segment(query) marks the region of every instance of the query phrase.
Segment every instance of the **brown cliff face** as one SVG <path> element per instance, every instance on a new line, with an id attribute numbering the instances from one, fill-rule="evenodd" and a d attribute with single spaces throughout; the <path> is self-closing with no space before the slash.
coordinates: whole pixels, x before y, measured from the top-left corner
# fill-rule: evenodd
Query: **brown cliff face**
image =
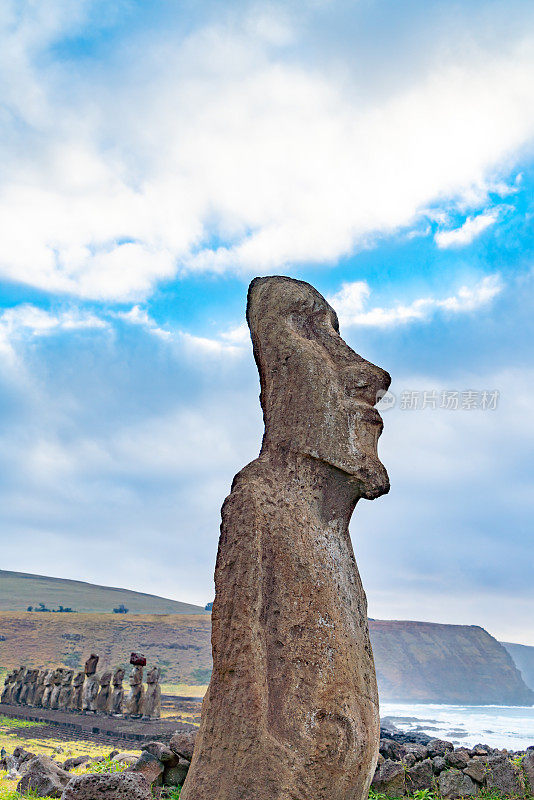
<path id="1" fill-rule="evenodd" d="M 526 705 L 534 703 L 534 693 L 528 689 L 508 653 L 502 645 L 481 627 L 405 621 L 388 621 L 370 620 L 369 624 L 381 700 L 471 704 Z"/>
<path id="2" fill-rule="evenodd" d="M 388 490 L 387 476 L 375 450 L 382 423 L 373 406 L 377 391 L 388 387 L 389 376 L 353 352 L 340 338 L 335 313 L 310 285 L 280 277 L 253 280 L 246 310 L 260 376 L 265 432 L 260 456 L 237 475 L 222 510 L 222 522 L 215 576 L 216 592 L 212 616 L 213 675 L 202 709 L 202 718 L 191 767 L 181 795 L 184 800 L 359 800 L 366 797 L 376 761 L 379 730 L 376 681 L 368 633 L 366 602 L 348 532 L 348 522 L 359 497 L 376 497 Z"/>

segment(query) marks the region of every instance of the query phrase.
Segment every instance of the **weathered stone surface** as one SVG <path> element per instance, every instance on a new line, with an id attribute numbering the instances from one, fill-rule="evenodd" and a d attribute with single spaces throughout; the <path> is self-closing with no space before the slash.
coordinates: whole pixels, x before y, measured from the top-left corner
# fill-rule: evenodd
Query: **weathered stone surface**
<path id="1" fill-rule="evenodd" d="M 8 672 L 4 680 L 4 684 L 2 692 L 0 699 L 0 702 L 5 703 L 10 703 L 10 698 L 11 692 L 14 685 L 15 679 L 16 670 L 12 670 Z"/>
<path id="2" fill-rule="evenodd" d="M 80 755 L 82 756 L 67 758 L 63 765 L 63 770 L 69 771 L 73 769 L 86 763 L 91 761 L 91 757 L 87 755 Z"/>
<path id="3" fill-rule="evenodd" d="M 399 762 L 386 759 L 382 765 L 377 769 L 371 783 L 372 788 L 375 792 L 385 794 L 389 797 L 401 797 L 406 793 L 405 778 L 405 771 L 403 765 Z"/>
<path id="4" fill-rule="evenodd" d="M 143 751 L 134 764 L 127 768 L 127 772 L 137 772 L 142 774 L 150 785 L 159 781 L 164 769 L 163 765 L 159 759 L 147 751 Z"/>
<path id="5" fill-rule="evenodd" d="M 433 739 L 426 745 L 427 749 L 428 756 L 432 758 L 436 756 L 440 756 L 445 757 L 448 752 L 452 751 L 454 747 L 452 743 L 444 740 L 437 739 Z"/>
<path id="6" fill-rule="evenodd" d="M 123 714 L 124 696 L 123 683 L 125 672 L 123 668 L 119 667 L 114 670 L 113 675 L 112 684 L 111 713 L 114 715 L 119 716 Z"/>
<path id="7" fill-rule="evenodd" d="M 65 670 L 63 668 L 59 668 L 54 671 L 53 678 L 53 686 L 52 691 L 50 697 L 50 708 L 54 709 L 58 709 L 60 692 L 64 674 Z"/>
<path id="8" fill-rule="evenodd" d="M 456 800 L 457 798 L 478 795 L 478 789 L 476 785 L 469 776 L 456 769 L 451 769 L 441 772 L 439 779 L 439 791 L 442 797 L 451 800 Z"/>
<path id="9" fill-rule="evenodd" d="M 61 796 L 62 800 L 153 800 L 153 796 L 149 785 L 142 774 L 124 772 L 111 774 L 91 774 L 72 777 Z"/>
<path id="10" fill-rule="evenodd" d="M 436 756 L 432 758 L 432 767 L 434 775 L 439 775 L 442 771 L 447 769 L 447 762 L 443 756 Z"/>
<path id="11" fill-rule="evenodd" d="M 478 784 L 483 784 L 486 770 L 486 760 L 476 757 L 471 759 L 462 771 Z"/>
<path id="12" fill-rule="evenodd" d="M 91 654 L 85 663 L 85 681 L 83 685 L 82 698 L 82 707 L 83 711 L 92 713 L 96 712 L 96 704 L 100 683 L 99 678 L 96 673 L 99 657 L 95 654 Z"/>
<path id="13" fill-rule="evenodd" d="M 421 790 L 432 789 L 433 772 L 431 759 L 426 759 L 416 763 L 406 771 L 406 784 L 407 790 L 411 793 Z"/>
<path id="14" fill-rule="evenodd" d="M 163 776 L 163 786 L 182 786 L 188 773 L 189 766 L 189 762 L 182 759 L 177 765 L 165 769 Z"/>
<path id="15" fill-rule="evenodd" d="M 520 795 L 524 794 L 524 789 L 519 777 L 519 770 L 516 769 L 507 756 L 501 755 L 487 757 L 484 785 L 486 789 L 495 790 L 505 795 Z"/>
<path id="16" fill-rule="evenodd" d="M 173 765 L 178 762 L 179 756 L 174 753 L 171 749 L 164 744 L 157 741 L 153 741 L 142 745 L 141 750 L 149 753 L 165 764 L 172 762 Z"/>
<path id="17" fill-rule="evenodd" d="M 426 746 L 420 744 L 414 743 L 405 743 L 404 748 L 407 755 L 409 753 L 414 755 L 416 761 L 422 761 L 428 757 L 428 752 Z"/>
<path id="18" fill-rule="evenodd" d="M 35 707 L 40 707 L 42 702 L 43 695 L 45 687 L 44 683 L 47 675 L 47 671 L 43 669 L 44 670 L 39 670 L 39 674 L 36 683 L 31 703 L 29 704 Z"/>
<path id="19" fill-rule="evenodd" d="M 108 714 L 111 708 L 111 692 L 112 694 L 111 686 L 112 674 L 111 670 L 105 670 L 100 677 L 100 686 L 96 701 L 96 710 L 101 713 Z"/>
<path id="20" fill-rule="evenodd" d="M 405 745 L 391 739 L 381 739 L 379 743 L 379 751 L 386 759 L 397 760 L 401 760 L 407 752 Z"/>
<path id="21" fill-rule="evenodd" d="M 12 761 L 10 764 L 10 768 L 15 768 L 18 772 L 22 765 L 36 757 L 34 753 L 26 750 L 22 747 L 18 746 L 14 748 L 11 758 L 12 758 Z"/>
<path id="22" fill-rule="evenodd" d="M 33 697 L 35 692 L 36 683 L 39 675 L 39 669 L 27 669 L 19 698 L 19 702 L 24 705 L 31 705 L 33 701 Z"/>
<path id="23" fill-rule="evenodd" d="M 64 669 L 63 672 L 59 694 L 57 707 L 62 710 L 69 710 L 73 688 L 72 683 L 74 671 L 70 669 Z"/>
<path id="24" fill-rule="evenodd" d="M 528 787 L 532 795 L 534 796 L 534 748 L 529 748 L 526 752 L 525 756 L 522 762 L 522 765 L 526 779 L 528 783 Z"/>
<path id="25" fill-rule="evenodd" d="M 125 763 L 129 765 L 133 765 L 137 762 L 138 758 L 130 753 L 119 753 L 113 756 L 112 760 L 121 763 Z"/>
<path id="26" fill-rule="evenodd" d="M 53 797 L 57 798 L 61 797 L 62 791 L 70 780 L 72 776 L 56 764 L 53 760 L 46 756 L 39 755 L 27 761 L 19 768 L 19 772 L 22 776 L 17 786 L 17 791 L 20 793 L 31 790 L 41 797 Z"/>
<path id="27" fill-rule="evenodd" d="M 459 748 L 447 752 L 446 757 L 447 762 L 451 767 L 460 769 L 464 769 L 467 765 L 470 759 L 470 754 L 468 750 L 464 748 Z"/>
<path id="28" fill-rule="evenodd" d="M 388 388 L 390 379 L 386 372 L 358 356 L 340 337 L 336 313 L 310 284 L 282 277 L 254 279 L 249 290 L 247 313 L 260 378 L 265 430 L 260 456 L 235 476 L 231 493 L 224 503 L 215 578 L 216 594 L 212 614 L 213 674 L 203 705 L 201 724 L 190 769 L 182 793 L 182 800 L 276 800 L 290 797 L 294 800 L 357 800 L 366 797 L 377 757 L 379 726 L 375 671 L 369 639 L 366 602 L 348 531 L 348 522 L 359 498 L 375 499 L 389 490 L 389 481 L 376 449 L 383 422 L 374 407 L 378 392 Z"/>
<path id="29" fill-rule="evenodd" d="M 192 760 L 197 735 L 197 731 L 176 731 L 171 738 L 169 745 L 170 748 L 174 753 L 188 761 Z"/>
<path id="30" fill-rule="evenodd" d="M 53 682 L 55 670 L 48 670 L 45 675 L 44 681 L 44 685 L 43 694 L 41 700 L 41 706 L 47 708 L 45 707 L 49 707 L 51 695 L 54 687 Z"/>
<path id="31" fill-rule="evenodd" d="M 128 716 L 139 717 L 143 715 L 145 690 L 143 684 L 143 667 L 136 665 L 131 670 L 129 677 L 130 690 L 127 697 L 125 707 L 125 712 Z"/>
<path id="32" fill-rule="evenodd" d="M 147 687 L 144 700 L 143 715 L 145 719 L 160 719 L 161 713 L 161 688 L 159 684 L 160 676 L 161 672 L 159 667 L 153 666 L 147 673 L 146 679 L 147 681 Z"/>

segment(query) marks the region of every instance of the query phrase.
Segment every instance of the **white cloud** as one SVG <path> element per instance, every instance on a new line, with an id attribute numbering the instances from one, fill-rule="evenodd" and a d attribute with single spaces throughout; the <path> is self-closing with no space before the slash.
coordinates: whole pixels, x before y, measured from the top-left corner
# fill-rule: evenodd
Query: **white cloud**
<path id="1" fill-rule="evenodd" d="M 442 248 L 463 246 L 469 244 L 479 235 L 488 228 L 496 223 L 498 217 L 498 213 L 495 209 L 475 216 L 468 217 L 464 223 L 459 228 L 437 232 L 434 237 L 438 247 Z"/>
<path id="2" fill-rule="evenodd" d="M 365 57 L 347 59 L 342 74 L 338 65 L 343 53 L 330 57 L 317 32 L 317 58 L 308 64 L 300 52 L 313 20 L 304 23 L 272 5 L 270 16 L 241 8 L 224 14 L 224 22 L 211 20 L 182 39 L 176 30 L 143 35 L 117 51 L 114 65 L 103 65 L 101 75 L 88 59 L 77 72 L 68 61 L 51 63 L 48 47 L 63 34 L 77 28 L 93 5 L 55 2 L 46 21 L 36 6 L 25 6 L 25 14 L 4 19 L 7 44 L 2 55 L 13 77 L 0 98 L 11 114 L 6 117 L 2 161 L 6 166 L 0 194 L 0 276 L 44 289 L 89 298 L 139 301 L 149 295 L 157 282 L 187 271 L 266 272 L 296 263 L 332 262 L 370 241 L 373 235 L 412 225 L 427 206 L 438 198 L 480 205 L 534 132 L 534 46 L 528 29 L 514 28 L 498 52 L 477 41 L 477 29 L 459 43 L 452 25 L 453 46 L 440 48 L 440 56 L 420 70 L 402 65 L 410 80 L 391 82 L 391 92 L 374 92 Z M 389 69 L 399 71 L 393 58 Z"/>
<path id="3" fill-rule="evenodd" d="M 483 278 L 472 287 L 462 286 L 455 294 L 441 299 L 429 296 L 416 299 L 407 304 L 398 303 L 390 307 L 376 307 L 366 310 L 366 303 L 371 291 L 367 283 L 362 281 L 344 284 L 336 294 L 329 296 L 328 300 L 338 314 L 342 326 L 357 326 L 382 327 L 430 319 L 432 315 L 441 310 L 457 313 L 472 311 L 488 303 L 503 290 L 503 285 L 499 274 L 494 274 Z"/>
<path id="4" fill-rule="evenodd" d="M 150 317 L 146 309 L 141 308 L 139 305 L 135 305 L 127 312 L 118 312 L 117 316 L 122 319 L 131 324 L 142 326 L 151 333 L 163 339 L 167 339 L 172 336 L 172 332 L 161 327 Z"/>

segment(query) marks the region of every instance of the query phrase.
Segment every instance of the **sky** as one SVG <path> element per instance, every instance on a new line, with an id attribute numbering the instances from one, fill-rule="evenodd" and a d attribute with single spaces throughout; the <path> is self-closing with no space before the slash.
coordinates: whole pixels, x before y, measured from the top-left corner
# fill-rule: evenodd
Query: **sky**
<path id="1" fill-rule="evenodd" d="M 0 8 L 0 449 L 0 547 L 2 568 L 125 587 L 204 605 L 211 600 L 221 504 L 236 472 L 258 454 L 262 434 L 258 380 L 244 318 L 247 285 L 255 275 L 282 274 L 310 281 L 337 309 L 343 337 L 360 354 L 392 374 L 391 395 L 381 402 L 385 426 L 378 451 L 390 474 L 391 494 L 357 506 L 350 529 L 372 617 L 481 625 L 500 639 L 534 645 L 533 433 L 534 145 L 534 6 L 530 0 L 317 0 L 285 3 L 196 0 L 6 0 Z"/>

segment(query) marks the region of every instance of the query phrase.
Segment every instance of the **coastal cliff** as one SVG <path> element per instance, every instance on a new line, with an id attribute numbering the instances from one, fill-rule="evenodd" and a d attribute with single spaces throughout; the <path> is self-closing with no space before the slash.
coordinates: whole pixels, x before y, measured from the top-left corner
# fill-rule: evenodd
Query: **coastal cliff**
<path id="1" fill-rule="evenodd" d="M 491 704 L 506 705 L 534 705 L 534 693 L 527 686 L 506 649 L 484 629 L 478 626 L 451 625 L 423 622 L 370 620 L 370 630 L 381 700 L 481 705 Z"/>

